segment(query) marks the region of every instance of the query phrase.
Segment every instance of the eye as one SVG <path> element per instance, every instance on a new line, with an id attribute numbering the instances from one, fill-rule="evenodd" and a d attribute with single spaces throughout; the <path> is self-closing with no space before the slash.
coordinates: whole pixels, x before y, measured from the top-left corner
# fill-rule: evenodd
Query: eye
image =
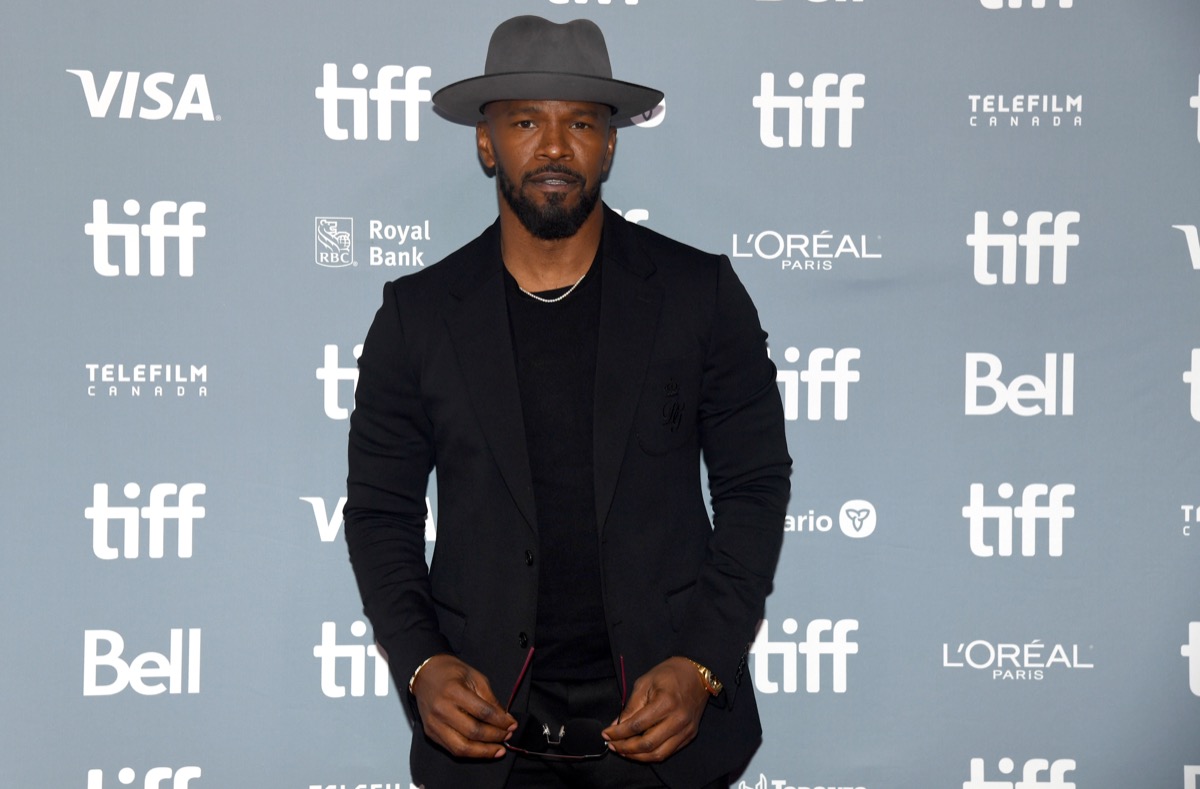
<path id="1" fill-rule="evenodd" d="M 526 129 L 530 129 L 534 128 L 534 124 L 532 120 L 524 119 L 522 120 L 517 120 L 514 124 L 517 128 Z"/>

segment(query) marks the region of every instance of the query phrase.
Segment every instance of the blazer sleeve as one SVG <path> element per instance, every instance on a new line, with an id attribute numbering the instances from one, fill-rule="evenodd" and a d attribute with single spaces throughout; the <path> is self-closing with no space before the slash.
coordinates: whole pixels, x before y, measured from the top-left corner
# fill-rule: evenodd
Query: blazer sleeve
<path id="1" fill-rule="evenodd" d="M 440 631 L 432 602 L 425 553 L 424 527 L 426 515 L 425 494 L 434 458 L 431 423 L 422 405 L 416 364 L 404 330 L 395 282 L 384 286 L 383 303 L 375 315 L 360 357 L 355 409 L 351 417 L 348 447 L 347 501 L 344 510 L 344 528 L 350 559 L 366 614 L 385 653 L 393 678 L 403 697 L 408 679 L 423 660 L 436 653 L 453 651 Z"/>
<path id="2" fill-rule="evenodd" d="M 766 337 L 753 304 L 726 257 L 721 258 L 718 268 L 715 302 L 697 415 L 713 510 L 713 532 L 695 590 L 690 598 L 675 651 L 709 667 L 725 686 L 731 704 L 744 673 L 747 648 L 763 615 L 765 599 L 770 590 L 783 539 L 783 526 L 790 489 L 791 460 L 787 449 L 781 400 L 776 382 L 776 369 L 766 353 Z"/>

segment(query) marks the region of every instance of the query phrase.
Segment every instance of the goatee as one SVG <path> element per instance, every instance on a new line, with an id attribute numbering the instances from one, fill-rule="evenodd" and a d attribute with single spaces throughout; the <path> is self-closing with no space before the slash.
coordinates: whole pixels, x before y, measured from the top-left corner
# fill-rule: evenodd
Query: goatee
<path id="1" fill-rule="evenodd" d="M 573 208 L 565 205 L 565 195 L 558 193 L 548 193 L 545 205 L 539 206 L 521 192 L 497 161 L 496 168 L 496 177 L 502 196 L 523 225 L 534 237 L 544 240 L 557 240 L 573 236 L 592 213 L 600 198 L 600 182 L 590 187 L 582 175 L 562 165 L 548 164 L 525 175 L 525 182 L 535 176 L 548 173 L 556 173 L 570 176 L 581 184 L 581 195 Z"/>

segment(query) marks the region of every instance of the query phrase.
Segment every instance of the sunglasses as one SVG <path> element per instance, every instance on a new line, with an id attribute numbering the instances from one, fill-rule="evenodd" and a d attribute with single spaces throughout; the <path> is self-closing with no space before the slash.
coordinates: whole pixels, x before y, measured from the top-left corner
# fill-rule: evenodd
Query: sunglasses
<path id="1" fill-rule="evenodd" d="M 505 710 L 518 721 L 518 727 L 512 739 L 504 743 L 506 749 L 523 755 L 542 759 L 576 761 L 601 758 L 609 752 L 607 743 L 601 735 L 607 725 L 602 721 L 586 718 L 576 718 L 561 722 L 546 722 L 529 713 L 512 713 L 511 706 L 531 664 L 534 650 L 531 646 L 511 692 Z M 626 698 L 626 688 L 623 655 L 620 659 L 620 708 L 624 709 Z"/>

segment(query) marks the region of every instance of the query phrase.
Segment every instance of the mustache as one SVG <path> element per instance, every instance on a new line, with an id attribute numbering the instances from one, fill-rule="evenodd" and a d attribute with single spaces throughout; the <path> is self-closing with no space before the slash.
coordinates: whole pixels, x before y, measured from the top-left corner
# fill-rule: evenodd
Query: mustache
<path id="1" fill-rule="evenodd" d="M 532 179 L 540 175 L 553 174 L 568 176 L 580 182 L 586 182 L 586 178 L 580 173 L 571 169 L 565 165 L 554 163 L 548 163 L 535 170 L 527 173 L 523 177 L 523 182 L 527 182 Z"/>

